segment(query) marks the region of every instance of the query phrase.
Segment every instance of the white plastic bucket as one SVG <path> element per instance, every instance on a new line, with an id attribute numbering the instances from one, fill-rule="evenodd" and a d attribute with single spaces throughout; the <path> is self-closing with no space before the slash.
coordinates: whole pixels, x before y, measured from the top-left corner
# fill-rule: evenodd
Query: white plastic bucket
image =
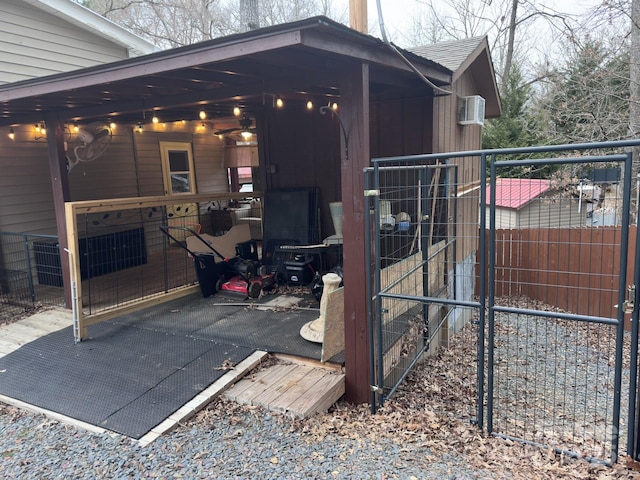
<path id="1" fill-rule="evenodd" d="M 342 202 L 330 202 L 329 205 L 336 236 L 337 235 L 342 236 L 343 220 L 342 206 Z"/>

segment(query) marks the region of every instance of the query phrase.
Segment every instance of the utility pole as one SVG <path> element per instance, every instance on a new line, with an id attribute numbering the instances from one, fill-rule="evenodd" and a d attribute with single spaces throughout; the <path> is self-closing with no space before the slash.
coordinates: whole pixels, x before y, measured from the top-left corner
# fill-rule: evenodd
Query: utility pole
<path id="1" fill-rule="evenodd" d="M 366 0 L 349 0 L 349 12 L 350 26 L 351 28 L 365 34 L 369 33 L 368 32 L 367 17 L 367 4 Z"/>

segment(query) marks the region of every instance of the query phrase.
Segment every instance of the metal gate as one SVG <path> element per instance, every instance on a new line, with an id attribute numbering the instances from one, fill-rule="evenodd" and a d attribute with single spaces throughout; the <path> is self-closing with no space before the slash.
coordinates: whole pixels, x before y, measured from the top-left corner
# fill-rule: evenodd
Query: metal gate
<path id="1" fill-rule="evenodd" d="M 632 154 L 627 149 L 640 145 L 640 141 L 632 141 L 501 150 L 492 150 L 374 159 L 365 174 L 365 239 L 371 261 L 367 266 L 370 329 L 372 405 L 374 411 L 396 391 L 412 368 L 425 357 L 458 342 L 467 342 L 467 354 L 459 355 L 434 375 L 458 375 L 460 392 L 472 392 L 465 417 L 493 435 L 555 449 L 566 454 L 608 463 L 617 461 L 620 446 L 637 458 L 636 407 L 638 326 L 636 283 L 640 285 L 638 268 L 627 267 L 640 258 L 635 225 L 630 227 Z"/>

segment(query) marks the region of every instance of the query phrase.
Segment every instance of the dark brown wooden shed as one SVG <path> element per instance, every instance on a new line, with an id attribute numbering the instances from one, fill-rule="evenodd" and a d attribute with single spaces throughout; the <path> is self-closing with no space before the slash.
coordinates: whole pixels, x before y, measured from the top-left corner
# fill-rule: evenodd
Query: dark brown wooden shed
<path id="1" fill-rule="evenodd" d="M 314 186 L 320 189 L 322 204 L 342 200 L 344 217 L 345 355 L 347 400 L 360 403 L 369 401 L 369 363 L 365 279 L 363 171 L 374 157 L 479 149 L 482 127 L 458 124 L 459 97 L 481 94 L 486 100 L 486 117 L 500 115 L 498 95 L 486 38 L 453 43 L 441 50 L 400 51 L 376 38 L 362 34 L 326 18 L 316 17 L 77 71 L 0 86 L 0 126 L 30 139 L 11 143 L 3 134 L 0 165 L 10 178 L 43 170 L 43 141 L 36 145 L 31 129 L 44 121 L 47 127 L 46 144 L 51 183 L 50 193 L 61 250 L 67 247 L 68 220 L 65 215 L 65 201 L 132 196 L 127 183 L 141 197 L 164 194 L 148 181 L 155 173 L 137 167 L 142 161 L 120 151 L 110 151 L 111 166 L 79 186 L 78 172 L 68 172 L 65 157 L 65 130 L 70 124 L 112 120 L 127 128 L 126 139 L 140 158 L 144 153 L 133 131 L 138 123 L 148 124 L 155 114 L 167 123 L 188 119 L 198 124 L 197 111 L 207 110 L 207 128 L 220 129 L 235 125 L 231 111 L 237 105 L 256 122 L 260 167 L 254 181 L 254 190 L 267 192 L 276 189 Z M 468 187 L 478 186 L 480 164 L 463 166 Z M 322 209 L 321 230 L 330 234 L 333 227 L 328 209 Z M 211 165 L 201 160 L 195 174 L 203 179 Z M 339 104 L 338 113 L 320 113 L 319 106 Z M 16 156 L 32 159 L 13 172 Z M 177 126 L 165 139 L 175 140 L 182 132 Z M 206 151 L 206 140 L 194 140 L 194 147 Z M 63 262 L 65 285 L 69 285 L 69 267 Z M 35 231 L 35 225 L 16 227 L 12 230 Z M 199 191 L 217 191 L 215 181 Z M 287 108 L 277 109 L 276 100 L 283 99 Z M 11 223 L 0 220 L 0 228 L 7 229 Z"/>

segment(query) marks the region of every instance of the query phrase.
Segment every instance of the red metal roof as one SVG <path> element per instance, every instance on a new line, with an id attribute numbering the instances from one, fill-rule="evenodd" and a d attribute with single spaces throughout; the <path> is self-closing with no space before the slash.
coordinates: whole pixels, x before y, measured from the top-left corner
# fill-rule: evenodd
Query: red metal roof
<path id="1" fill-rule="evenodd" d="M 550 181 L 546 180 L 536 179 L 498 178 L 496 185 L 496 206 L 504 208 L 518 209 L 522 207 L 545 192 L 550 189 Z M 490 187 L 486 186 L 486 199 L 487 205 L 490 205 Z"/>

